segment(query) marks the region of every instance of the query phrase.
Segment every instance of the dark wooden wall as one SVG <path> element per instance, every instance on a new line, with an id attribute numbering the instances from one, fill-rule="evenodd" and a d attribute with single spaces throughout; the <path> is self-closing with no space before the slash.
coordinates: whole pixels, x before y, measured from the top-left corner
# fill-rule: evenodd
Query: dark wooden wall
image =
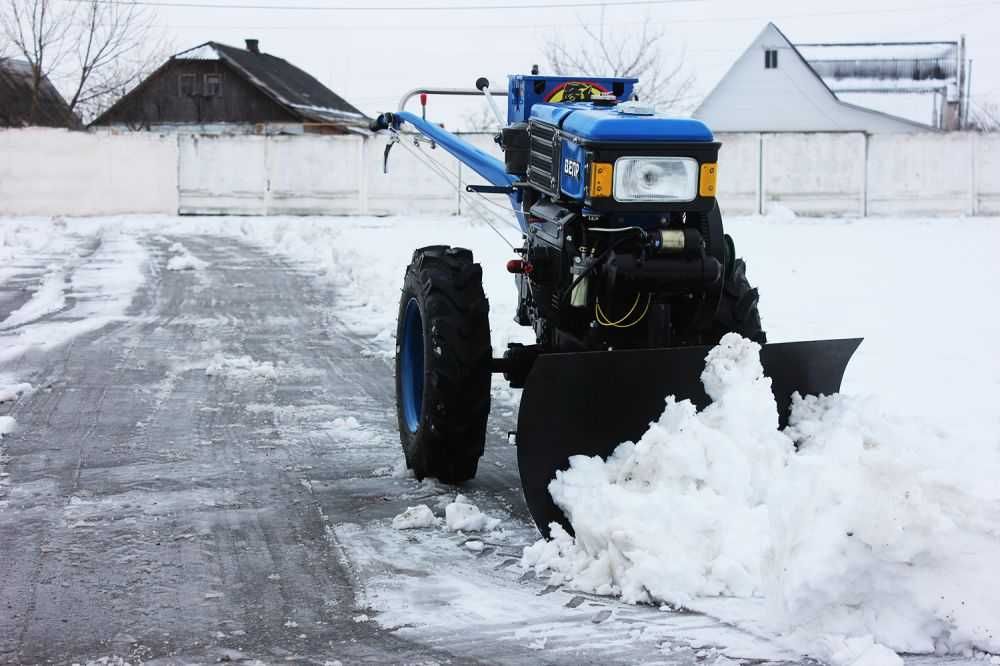
<path id="1" fill-rule="evenodd" d="M 175 60 L 169 62 L 96 122 L 100 125 L 126 124 L 136 129 L 155 123 L 223 123 L 294 122 L 298 119 L 245 80 L 227 65 L 220 61 Z M 221 75 L 221 94 L 209 97 L 204 94 L 204 77 L 207 73 Z M 193 74 L 195 78 L 194 94 L 181 94 L 181 74 Z"/>

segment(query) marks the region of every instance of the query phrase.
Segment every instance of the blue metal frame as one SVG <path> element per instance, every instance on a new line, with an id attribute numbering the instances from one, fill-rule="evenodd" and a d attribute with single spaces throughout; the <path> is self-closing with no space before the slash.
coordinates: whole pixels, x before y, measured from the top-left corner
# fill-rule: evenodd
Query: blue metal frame
<path id="1" fill-rule="evenodd" d="M 420 426 L 422 406 L 424 377 L 424 346 L 422 320 L 418 304 L 415 298 L 411 298 L 407 304 L 404 316 L 400 355 L 400 395 L 404 420 L 410 433 L 416 433 Z"/>
<path id="2" fill-rule="evenodd" d="M 431 123 L 412 113 L 404 111 L 394 114 L 394 118 L 408 123 L 425 135 L 433 139 L 436 143 L 463 163 L 467 165 L 492 184 L 498 186 L 511 186 L 516 182 L 516 178 L 506 172 L 504 163 L 500 160 L 479 149 L 437 125 Z"/>
<path id="3" fill-rule="evenodd" d="M 479 149 L 439 126 L 431 123 L 412 113 L 403 111 L 393 114 L 394 124 L 397 130 L 402 122 L 409 123 L 422 134 L 432 139 L 445 150 L 495 186 L 504 187 L 511 187 L 517 182 L 517 178 L 506 172 L 504 162 Z M 509 197 L 511 205 L 517 217 L 522 232 L 528 232 L 527 220 L 521 209 L 522 193 L 516 189 Z"/>

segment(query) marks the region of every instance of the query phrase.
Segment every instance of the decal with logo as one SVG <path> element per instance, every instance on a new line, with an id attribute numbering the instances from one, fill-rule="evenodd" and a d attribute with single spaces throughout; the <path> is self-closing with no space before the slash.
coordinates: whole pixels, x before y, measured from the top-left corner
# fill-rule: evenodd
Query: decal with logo
<path id="1" fill-rule="evenodd" d="M 581 81 L 568 81 L 556 87 L 545 99 L 546 102 L 554 103 L 581 102 L 589 101 L 595 95 L 604 94 L 608 92 L 606 88 L 593 82 Z"/>
<path id="2" fill-rule="evenodd" d="M 580 166 L 579 162 L 569 159 L 564 160 L 563 172 L 567 175 L 575 179 L 579 179 Z"/>

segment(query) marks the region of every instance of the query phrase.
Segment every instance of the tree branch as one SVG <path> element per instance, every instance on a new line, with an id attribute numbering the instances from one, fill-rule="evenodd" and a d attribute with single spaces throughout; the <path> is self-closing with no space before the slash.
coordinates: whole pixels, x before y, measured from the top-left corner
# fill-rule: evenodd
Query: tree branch
<path id="1" fill-rule="evenodd" d="M 558 75 L 634 77 L 640 80 L 636 87 L 637 94 L 663 111 L 685 111 L 692 101 L 691 96 L 695 81 L 695 76 L 686 69 L 684 49 L 669 55 L 664 54 L 663 44 L 667 43 L 665 30 L 657 27 L 647 17 L 639 34 L 617 34 L 607 26 L 605 12 L 602 5 L 599 22 L 587 24 L 581 19 L 579 25 L 580 37 L 576 40 L 577 46 L 568 47 L 559 34 L 546 41 L 544 51 L 550 70 Z"/>

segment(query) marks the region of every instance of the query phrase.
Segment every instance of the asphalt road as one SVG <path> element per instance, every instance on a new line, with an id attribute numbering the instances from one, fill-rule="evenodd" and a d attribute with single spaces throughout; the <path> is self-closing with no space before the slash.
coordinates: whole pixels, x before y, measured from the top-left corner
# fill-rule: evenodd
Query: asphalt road
<path id="1" fill-rule="evenodd" d="M 337 325 L 337 300 L 310 272 L 235 241 L 211 237 L 185 237 L 183 243 L 210 266 L 200 271 L 164 271 L 171 238 L 143 238 L 152 256 L 145 285 L 131 305 L 129 317 L 48 352 L 29 354 L 18 361 L 17 371 L 41 390 L 5 409 L 20 423 L 17 435 L 3 440 L 0 471 L 0 664 L 67 664 L 116 656 L 134 663 L 595 663 L 712 663 L 712 640 L 757 640 L 702 616 L 622 606 L 610 600 L 567 593 L 517 571 L 520 547 L 535 537 L 519 494 L 513 450 L 502 435 L 513 424 L 503 412 L 491 423 L 491 440 L 477 479 L 465 489 L 487 510 L 500 511 L 514 527 L 506 541 L 472 553 L 459 535 L 397 537 L 385 522 L 414 502 L 440 502 L 453 491 L 390 474 L 398 455 L 390 366 Z M 483 589 L 483 604 L 496 606 L 489 614 L 456 612 L 454 622 L 422 627 L 421 616 L 456 604 L 454 587 L 444 591 L 437 575 L 448 572 Z M 24 302 L 32 274 L 0 292 L 0 319 Z M 412 608 L 413 621 L 396 628 L 381 628 L 378 606 Z M 497 606 L 506 597 L 514 611 Z"/>

